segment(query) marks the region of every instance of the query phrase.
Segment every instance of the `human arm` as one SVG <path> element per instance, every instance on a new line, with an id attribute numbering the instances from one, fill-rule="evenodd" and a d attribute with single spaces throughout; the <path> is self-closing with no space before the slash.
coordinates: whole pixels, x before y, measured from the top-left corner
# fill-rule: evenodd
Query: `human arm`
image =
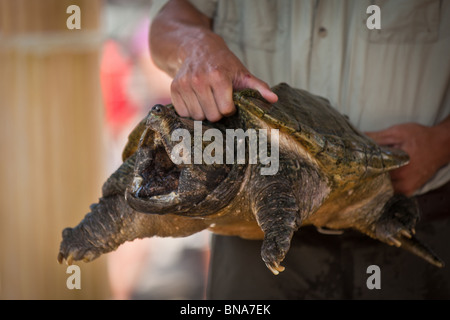
<path id="1" fill-rule="evenodd" d="M 272 103 L 277 101 L 277 97 L 270 89 L 266 83 L 252 75 L 242 63 L 229 49 L 223 39 L 212 31 L 212 20 L 200 12 L 186 0 L 170 0 L 161 10 L 152 23 L 150 34 L 150 45 L 152 58 L 157 66 L 174 78 L 171 87 L 171 98 L 176 110 L 180 116 L 189 116 L 196 120 L 207 119 L 211 121 L 217 121 L 223 116 L 231 115 L 235 110 L 232 95 L 233 90 L 252 88 L 258 90 L 265 99 Z"/>
<path id="2" fill-rule="evenodd" d="M 410 196 L 421 187 L 443 166 L 450 162 L 450 116 L 447 116 L 443 121 L 434 126 L 425 126 L 415 123 L 408 123 L 396 125 L 384 130 L 366 133 L 379 144 L 395 147 L 403 150 L 409 154 L 410 158 L 410 163 L 404 167 L 391 171 L 391 178 L 395 191 Z"/>

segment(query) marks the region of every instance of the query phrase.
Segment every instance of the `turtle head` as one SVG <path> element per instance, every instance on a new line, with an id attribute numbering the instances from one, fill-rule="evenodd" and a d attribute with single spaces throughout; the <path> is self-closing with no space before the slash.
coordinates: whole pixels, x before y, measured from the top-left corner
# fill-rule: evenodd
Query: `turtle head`
<path id="1" fill-rule="evenodd" d="M 226 205 L 226 199 L 213 195 L 227 183 L 227 177 L 232 170 L 233 165 L 199 163 L 194 161 L 195 148 L 199 146 L 194 143 L 196 129 L 203 131 L 210 127 L 204 123 L 195 123 L 191 118 L 182 118 L 177 115 L 172 105 L 155 105 L 150 111 L 146 120 L 146 126 L 141 136 L 136 153 L 136 157 L 133 182 L 126 190 L 126 198 L 129 205 L 137 211 L 145 213 L 160 214 L 176 214 L 188 216 L 193 215 L 198 216 L 216 213 L 219 208 Z M 235 178 L 230 183 L 236 182 Z"/>
<path id="2" fill-rule="evenodd" d="M 146 126 L 151 130 L 158 132 L 163 135 L 170 135 L 173 128 L 176 124 L 181 122 L 174 109 L 172 105 L 164 106 L 160 104 L 157 104 L 151 108 L 148 114 L 146 122 Z"/>

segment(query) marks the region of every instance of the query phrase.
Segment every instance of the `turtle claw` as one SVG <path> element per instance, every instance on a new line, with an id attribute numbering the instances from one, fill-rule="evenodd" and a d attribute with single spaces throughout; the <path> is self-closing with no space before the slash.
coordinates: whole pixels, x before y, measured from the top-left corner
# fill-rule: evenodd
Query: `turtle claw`
<path id="1" fill-rule="evenodd" d="M 387 202 L 380 217 L 375 226 L 376 238 L 388 244 L 398 247 L 402 246 L 402 238 L 411 239 L 415 232 L 414 228 L 419 216 L 417 208 L 413 200 L 402 195 L 395 195 Z"/>
<path id="2" fill-rule="evenodd" d="M 63 263 L 64 259 L 64 257 L 62 253 L 60 252 L 59 251 L 57 258 L 58 263 L 61 264 Z"/>
<path id="3" fill-rule="evenodd" d="M 61 251 L 58 253 L 57 260 L 59 264 L 63 264 L 63 262 L 66 262 L 67 265 L 72 265 L 73 263 L 73 256 L 71 254 L 66 258 L 62 252 Z"/>
<path id="4" fill-rule="evenodd" d="M 403 229 L 401 230 L 400 231 L 401 235 L 405 237 L 410 239 L 412 238 L 412 234 L 416 233 L 412 231 L 414 230 L 413 228 L 410 233 L 409 231 L 408 231 L 404 229 Z"/>
<path id="5" fill-rule="evenodd" d="M 69 254 L 69 255 L 66 260 L 66 264 L 70 266 L 70 264 L 71 266 L 73 262 L 73 258 L 72 254 Z"/>
<path id="6" fill-rule="evenodd" d="M 68 265 L 72 265 L 74 261 L 82 260 L 86 262 L 92 261 L 94 259 L 99 255 L 95 249 L 88 240 L 83 241 L 84 237 L 83 237 L 81 232 L 76 228 L 65 228 L 62 233 L 63 239 L 61 243 L 59 252 L 57 258 L 58 263 L 61 264 L 64 262 Z"/>
<path id="7" fill-rule="evenodd" d="M 282 266 L 277 263 L 266 263 L 267 268 L 275 275 L 277 275 L 285 270 L 285 267 Z"/>
<path id="8" fill-rule="evenodd" d="M 284 259 L 289 249 L 290 245 L 290 239 L 292 235 L 291 233 L 286 234 L 280 233 L 279 235 L 267 236 L 265 238 L 261 250 L 261 256 L 267 267 L 274 275 L 277 275 L 285 270 L 285 267 L 280 265 Z"/>
<path id="9" fill-rule="evenodd" d="M 401 242 L 392 236 L 388 236 L 387 239 L 388 243 L 391 245 L 396 245 L 394 246 L 399 247 L 401 246 Z"/>

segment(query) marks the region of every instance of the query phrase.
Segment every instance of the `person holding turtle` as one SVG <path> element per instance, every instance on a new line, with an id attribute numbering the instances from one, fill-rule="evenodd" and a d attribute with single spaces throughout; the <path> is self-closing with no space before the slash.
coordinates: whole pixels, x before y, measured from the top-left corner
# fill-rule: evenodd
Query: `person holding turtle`
<path id="1" fill-rule="evenodd" d="M 217 121 L 236 112 L 232 97 L 232 91 L 247 88 L 257 89 L 268 102 L 275 103 L 278 98 L 269 87 L 284 82 L 330 99 L 330 103 L 379 144 L 404 149 L 410 156 L 410 164 L 391 172 L 391 179 L 396 192 L 417 197 L 422 213 L 417 229 L 424 241 L 439 253 L 444 261 L 450 261 L 450 252 L 446 247 L 450 239 L 450 74 L 450 3 L 424 0 L 410 1 L 382 1 L 381 8 L 381 29 L 369 29 L 366 25 L 368 1 L 355 1 L 183 0 L 154 0 L 151 14 L 153 18 L 150 34 L 150 50 L 154 62 L 172 77 L 171 99 L 179 116 L 202 120 Z M 439 269 L 421 261 L 406 251 L 400 251 L 346 229 L 338 235 L 311 227 L 300 228 L 293 238 L 290 250 L 284 261 L 287 270 L 274 277 L 261 263 L 259 252 L 261 242 L 214 234 L 207 299 L 365 299 L 370 298 L 389 299 L 450 298 L 450 267 Z M 367 267 L 378 265 L 381 273 L 381 290 L 371 290 L 367 285 Z"/>

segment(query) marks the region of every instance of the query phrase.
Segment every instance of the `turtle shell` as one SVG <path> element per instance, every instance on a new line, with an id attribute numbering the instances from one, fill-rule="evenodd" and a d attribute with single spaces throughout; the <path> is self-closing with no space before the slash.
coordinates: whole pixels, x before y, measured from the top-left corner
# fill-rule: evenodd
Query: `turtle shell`
<path id="1" fill-rule="evenodd" d="M 300 89 L 295 89 L 284 83 L 282 83 L 272 88 L 273 92 L 277 94 L 279 99 L 276 103 L 271 104 L 264 100 L 258 92 L 249 89 L 234 93 L 234 102 L 239 108 L 242 115 L 250 116 L 256 120 L 260 119 L 269 127 L 276 128 L 287 134 L 292 143 L 296 143 L 316 161 L 323 171 L 333 175 L 335 181 L 358 180 L 392 170 L 409 163 L 409 156 L 401 150 L 378 146 L 374 141 L 354 127 L 347 118 L 333 108 L 328 100 Z"/>
<path id="2" fill-rule="evenodd" d="M 290 141 L 297 144 L 315 160 L 323 172 L 328 172 L 336 182 L 351 180 L 355 181 L 401 167 L 409 162 L 409 156 L 401 150 L 378 146 L 374 141 L 354 127 L 347 118 L 334 109 L 327 99 L 310 93 L 304 90 L 292 88 L 288 84 L 282 83 L 272 88 L 272 91 L 278 95 L 279 99 L 275 104 L 268 103 L 256 90 L 247 89 L 233 93 L 234 102 L 239 111 L 237 115 L 247 127 L 254 125 L 263 122 L 266 126 L 278 129 L 286 134 Z M 134 129 L 130 134 L 122 155 L 123 161 L 135 153 L 138 147 L 140 138 L 146 127 L 146 117 Z M 218 123 L 226 121 L 222 120 Z"/>

